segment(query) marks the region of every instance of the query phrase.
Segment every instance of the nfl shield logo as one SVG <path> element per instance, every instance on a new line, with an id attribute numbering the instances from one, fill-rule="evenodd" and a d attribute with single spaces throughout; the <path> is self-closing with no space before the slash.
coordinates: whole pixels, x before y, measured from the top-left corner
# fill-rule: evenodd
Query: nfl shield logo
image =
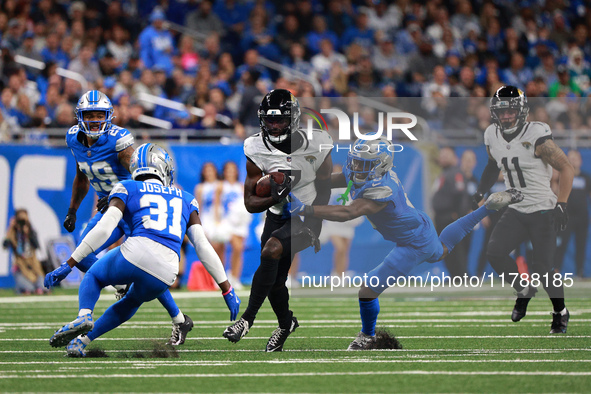
<path id="1" fill-rule="evenodd" d="M 287 156 L 286 159 L 287 162 L 290 163 L 291 163 L 292 159 L 291 156 Z"/>

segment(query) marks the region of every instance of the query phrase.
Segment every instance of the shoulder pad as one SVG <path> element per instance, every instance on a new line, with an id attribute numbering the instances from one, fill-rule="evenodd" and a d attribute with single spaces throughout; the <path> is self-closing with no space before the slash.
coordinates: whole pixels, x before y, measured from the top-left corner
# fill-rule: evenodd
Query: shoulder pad
<path id="1" fill-rule="evenodd" d="M 389 198 L 393 193 L 390 187 L 383 185 L 375 187 L 370 187 L 364 191 L 361 197 L 364 198 L 374 200 L 383 200 Z"/>
<path id="2" fill-rule="evenodd" d="M 116 126 L 112 126 L 111 130 L 109 131 L 109 135 L 116 137 L 115 149 L 117 152 L 121 151 L 134 144 L 134 140 L 133 136 L 127 129 Z"/>

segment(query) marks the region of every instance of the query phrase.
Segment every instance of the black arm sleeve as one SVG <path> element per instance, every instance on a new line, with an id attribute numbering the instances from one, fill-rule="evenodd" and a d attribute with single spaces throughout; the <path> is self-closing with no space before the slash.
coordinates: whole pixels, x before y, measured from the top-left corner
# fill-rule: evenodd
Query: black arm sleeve
<path id="1" fill-rule="evenodd" d="M 477 192 L 482 194 L 486 194 L 490 189 L 497 181 L 500 170 L 497 165 L 496 161 L 489 158 L 488 162 L 484 170 L 479 183 L 477 190 Z"/>

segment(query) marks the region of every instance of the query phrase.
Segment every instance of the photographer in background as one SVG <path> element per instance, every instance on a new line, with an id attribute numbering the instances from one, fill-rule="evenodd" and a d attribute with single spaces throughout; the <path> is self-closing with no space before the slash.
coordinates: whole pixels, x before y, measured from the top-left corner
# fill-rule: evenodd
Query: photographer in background
<path id="1" fill-rule="evenodd" d="M 19 294 L 29 294 L 33 293 L 44 294 L 43 281 L 45 274 L 35 252 L 39 245 L 36 232 L 32 227 L 26 209 L 18 209 L 10 222 L 6 237 L 3 242 L 3 248 L 10 248 L 14 256 L 13 272 L 15 281 L 15 291 Z"/>

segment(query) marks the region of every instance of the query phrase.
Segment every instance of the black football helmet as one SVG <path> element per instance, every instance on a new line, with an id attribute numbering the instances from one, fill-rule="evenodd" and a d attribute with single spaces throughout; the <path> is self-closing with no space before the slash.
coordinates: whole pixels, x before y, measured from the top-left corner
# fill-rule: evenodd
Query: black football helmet
<path id="1" fill-rule="evenodd" d="M 491 99 L 490 104 L 490 109 L 492 121 L 494 123 L 506 134 L 512 134 L 524 124 L 529 113 L 529 109 L 526 96 L 520 89 L 514 86 L 501 86 L 495 93 Z M 501 121 L 501 112 L 508 109 L 512 109 L 517 111 L 515 119 L 508 122 Z"/>
<path id="2" fill-rule="evenodd" d="M 290 91 L 283 89 L 275 89 L 266 94 L 261 103 L 258 112 L 260 123 L 260 127 L 265 138 L 274 143 L 280 143 L 286 140 L 291 134 L 299 129 L 301 113 L 300 107 L 297 99 Z"/>

